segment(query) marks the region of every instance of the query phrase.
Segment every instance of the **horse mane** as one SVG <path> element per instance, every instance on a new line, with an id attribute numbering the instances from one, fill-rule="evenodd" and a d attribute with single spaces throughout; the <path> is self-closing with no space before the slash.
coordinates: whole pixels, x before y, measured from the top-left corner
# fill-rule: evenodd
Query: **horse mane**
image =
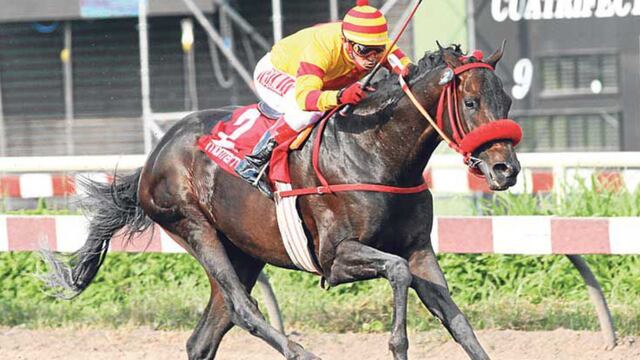
<path id="1" fill-rule="evenodd" d="M 449 53 L 457 58 L 464 55 L 459 44 L 453 44 L 443 49 L 438 43 L 439 49 L 434 51 L 426 51 L 422 58 L 415 64 L 410 66 L 410 72 L 406 79 L 409 85 L 411 85 L 418 81 L 435 69 L 445 64 L 444 55 Z M 401 98 L 404 94 L 401 89 L 398 82 L 397 76 L 387 71 L 386 75 L 373 82 L 372 85 L 376 90 L 367 99 L 367 103 L 371 103 L 378 104 L 383 102 L 394 103 Z"/>

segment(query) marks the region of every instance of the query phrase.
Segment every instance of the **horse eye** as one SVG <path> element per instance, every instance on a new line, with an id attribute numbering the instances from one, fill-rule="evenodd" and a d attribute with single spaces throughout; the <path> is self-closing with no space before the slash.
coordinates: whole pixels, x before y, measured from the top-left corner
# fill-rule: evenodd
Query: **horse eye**
<path id="1" fill-rule="evenodd" d="M 467 108 L 472 109 L 476 108 L 476 101 L 468 99 L 466 100 L 464 100 L 464 106 Z"/>

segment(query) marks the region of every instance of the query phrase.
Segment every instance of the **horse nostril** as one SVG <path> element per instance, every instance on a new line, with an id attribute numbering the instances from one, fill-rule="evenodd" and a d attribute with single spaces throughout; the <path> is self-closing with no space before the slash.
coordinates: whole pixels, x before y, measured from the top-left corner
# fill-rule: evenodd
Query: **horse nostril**
<path id="1" fill-rule="evenodd" d="M 504 162 L 501 162 L 494 164 L 492 168 L 495 174 L 500 174 L 505 177 L 510 177 L 513 173 L 514 169 L 512 168 L 514 167 L 509 164 Z"/>

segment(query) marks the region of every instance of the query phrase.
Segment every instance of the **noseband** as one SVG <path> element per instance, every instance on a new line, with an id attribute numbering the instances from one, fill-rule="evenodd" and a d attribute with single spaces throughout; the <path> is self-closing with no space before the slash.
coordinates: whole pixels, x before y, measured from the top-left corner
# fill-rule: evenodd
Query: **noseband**
<path id="1" fill-rule="evenodd" d="M 481 62 L 473 62 L 454 68 L 449 67 L 455 76 L 444 86 L 439 98 L 435 122 L 421 104 L 417 100 L 403 77 L 399 75 L 399 80 L 403 90 L 415 106 L 427 120 L 445 142 L 453 149 L 463 155 L 465 163 L 473 169 L 479 160 L 473 157 L 473 152 L 486 143 L 497 140 L 511 140 L 514 146 L 518 144 L 522 137 L 522 129 L 516 122 L 510 119 L 500 119 L 482 124 L 469 132 L 465 131 L 463 120 L 459 110 L 459 97 L 457 89 L 458 84 L 457 76 L 472 69 L 485 68 L 494 71 L 493 67 L 489 64 Z M 445 124 L 443 116 L 446 108 L 452 134 L 452 139 L 444 133 Z"/>

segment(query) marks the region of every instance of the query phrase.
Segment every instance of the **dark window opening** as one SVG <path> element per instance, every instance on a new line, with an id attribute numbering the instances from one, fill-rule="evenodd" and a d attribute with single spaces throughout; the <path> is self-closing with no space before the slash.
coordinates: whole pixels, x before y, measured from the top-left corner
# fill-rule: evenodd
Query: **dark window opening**
<path id="1" fill-rule="evenodd" d="M 613 54 L 592 54 L 590 55 L 575 55 L 552 57 L 544 57 L 540 60 L 541 66 L 541 96 L 546 97 L 569 95 L 604 94 L 614 94 L 618 93 L 618 66 L 617 55 Z"/>

